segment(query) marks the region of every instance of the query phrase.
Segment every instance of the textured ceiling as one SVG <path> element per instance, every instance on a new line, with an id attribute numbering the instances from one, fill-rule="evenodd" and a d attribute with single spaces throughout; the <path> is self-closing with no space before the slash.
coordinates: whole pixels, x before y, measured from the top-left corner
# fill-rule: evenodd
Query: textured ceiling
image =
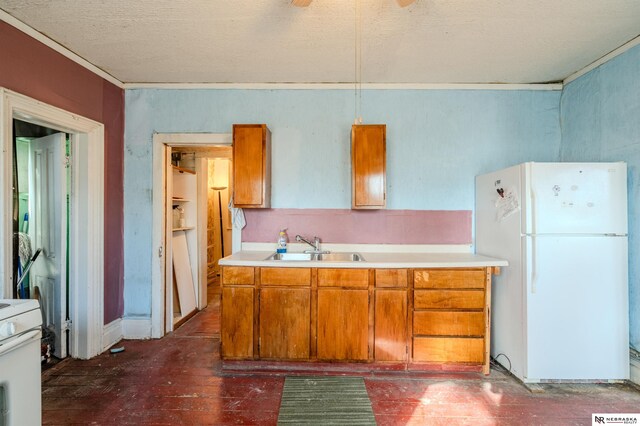
<path id="1" fill-rule="evenodd" d="M 354 82 L 356 78 L 356 0 L 314 0 L 308 8 L 295 8 L 283 0 L 0 0 L 1 9 L 64 46 L 125 83 L 269 83 L 273 82 L 318 83 Z M 361 4 L 361 83 L 538 83 L 560 81 L 640 34 L 640 0 L 420 0 L 406 8 L 399 8 L 394 0 L 359 0 Z"/>

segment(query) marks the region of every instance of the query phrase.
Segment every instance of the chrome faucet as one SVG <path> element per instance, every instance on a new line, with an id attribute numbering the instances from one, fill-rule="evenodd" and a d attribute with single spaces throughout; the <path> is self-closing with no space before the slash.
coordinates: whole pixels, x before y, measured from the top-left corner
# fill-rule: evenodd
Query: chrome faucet
<path id="1" fill-rule="evenodd" d="M 327 253 L 329 252 L 324 252 L 320 250 L 320 238 L 316 236 L 314 236 L 314 242 L 312 243 L 308 240 L 300 235 L 296 235 L 296 241 L 300 242 L 304 242 L 312 247 L 313 247 L 313 251 L 307 250 L 304 252 L 311 252 L 316 254 L 323 253 Z"/>

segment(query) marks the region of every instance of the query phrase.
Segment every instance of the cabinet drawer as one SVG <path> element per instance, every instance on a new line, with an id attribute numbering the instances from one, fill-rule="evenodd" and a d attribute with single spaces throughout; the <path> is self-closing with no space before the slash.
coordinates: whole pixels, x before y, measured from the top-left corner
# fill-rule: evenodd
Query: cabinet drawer
<path id="1" fill-rule="evenodd" d="M 448 312 L 426 311 L 416 311 L 414 315 L 413 327 L 414 335 L 460 336 L 483 336 L 485 331 L 483 312 Z"/>
<path id="2" fill-rule="evenodd" d="M 261 276 L 260 274 L 261 285 L 272 285 L 295 286 L 309 286 L 311 279 L 311 268 L 260 268 Z"/>
<path id="3" fill-rule="evenodd" d="M 429 270 L 416 270 L 414 273 L 414 288 L 485 288 L 485 273 L 483 269 L 474 269 L 470 270 L 458 269 L 449 270 L 445 269 L 440 269 L 436 270 L 433 269 Z"/>
<path id="4" fill-rule="evenodd" d="M 254 278 L 254 267 L 242 267 L 228 266 L 223 268 L 222 283 L 228 285 L 252 285 L 255 283 Z"/>
<path id="5" fill-rule="evenodd" d="M 413 361 L 422 362 L 454 362 L 477 363 L 482 363 L 484 359 L 484 346 L 482 338 L 454 338 L 432 337 L 415 337 L 413 347 Z"/>
<path id="6" fill-rule="evenodd" d="M 415 309 L 482 309 L 484 306 L 484 290 L 414 290 L 414 305 Z"/>
<path id="7" fill-rule="evenodd" d="M 369 271 L 366 269 L 318 269 L 318 287 L 343 287 L 364 288 L 368 288 L 368 277 Z"/>
<path id="8" fill-rule="evenodd" d="M 399 287 L 403 288 L 407 287 L 407 269 L 375 269 L 375 279 L 376 287 Z"/>

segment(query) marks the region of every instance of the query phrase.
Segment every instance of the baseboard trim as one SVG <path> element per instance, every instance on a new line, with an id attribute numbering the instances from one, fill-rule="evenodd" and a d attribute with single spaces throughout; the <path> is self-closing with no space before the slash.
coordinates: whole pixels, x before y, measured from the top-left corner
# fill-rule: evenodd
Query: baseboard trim
<path id="1" fill-rule="evenodd" d="M 103 327 L 103 336 L 102 340 L 103 344 L 102 351 L 104 351 L 108 349 L 123 338 L 122 318 L 118 318 L 110 323 Z"/>
<path id="2" fill-rule="evenodd" d="M 152 326 L 150 318 L 124 318 L 122 321 L 122 327 L 123 337 L 126 339 L 132 339 L 137 340 L 150 339 Z"/>
<path id="3" fill-rule="evenodd" d="M 630 362 L 630 381 L 638 385 L 640 385 L 640 359 L 636 359 L 635 357 L 631 357 Z"/>

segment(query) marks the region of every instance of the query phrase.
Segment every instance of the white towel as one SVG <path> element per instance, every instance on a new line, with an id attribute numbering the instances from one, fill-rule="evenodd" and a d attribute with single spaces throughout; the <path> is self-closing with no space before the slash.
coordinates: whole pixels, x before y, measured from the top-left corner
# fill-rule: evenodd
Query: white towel
<path id="1" fill-rule="evenodd" d="M 228 207 L 231 213 L 231 217 L 233 226 L 237 229 L 243 229 L 246 225 L 246 221 L 244 213 L 242 209 L 233 207 L 233 198 L 231 195 L 229 202 Z"/>

